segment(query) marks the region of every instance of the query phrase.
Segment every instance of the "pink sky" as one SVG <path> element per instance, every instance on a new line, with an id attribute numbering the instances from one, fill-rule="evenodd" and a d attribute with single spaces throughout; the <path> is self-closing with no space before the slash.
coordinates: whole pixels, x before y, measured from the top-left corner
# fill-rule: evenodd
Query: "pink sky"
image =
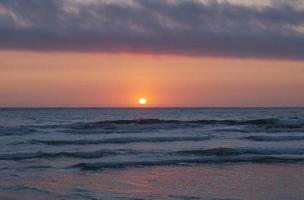
<path id="1" fill-rule="evenodd" d="M 5 51 L 0 51 L 0 106 L 51 106 L 120 107 L 138 106 L 136 101 L 141 97 L 147 98 L 149 106 L 156 107 L 199 106 L 304 106 L 304 61 L 253 59 L 219 58 L 209 58 L 182 56 L 154 55 L 124 54 L 80 53 L 48 53 Z"/>

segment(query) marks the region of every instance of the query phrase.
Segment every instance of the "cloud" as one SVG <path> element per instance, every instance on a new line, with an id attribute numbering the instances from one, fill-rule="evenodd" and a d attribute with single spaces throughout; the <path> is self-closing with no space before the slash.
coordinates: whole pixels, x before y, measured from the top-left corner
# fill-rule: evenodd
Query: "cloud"
<path id="1" fill-rule="evenodd" d="M 100 0 L 0 0 L 0 49 L 5 50 L 61 51 L 131 52 L 159 54 L 172 54 L 196 56 L 258 57 L 265 58 L 304 59 L 304 14 L 303 3 L 297 0 L 283 1 L 270 1 L 267 5 L 236 3 L 236 0 L 231 1 L 215 0 L 129 0 L 125 1 L 117 0 L 110 1 Z"/>

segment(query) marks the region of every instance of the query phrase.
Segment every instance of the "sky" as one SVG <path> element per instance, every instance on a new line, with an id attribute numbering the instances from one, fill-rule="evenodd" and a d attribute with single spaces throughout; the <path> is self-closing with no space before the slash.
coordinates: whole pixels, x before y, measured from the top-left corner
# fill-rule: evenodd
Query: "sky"
<path id="1" fill-rule="evenodd" d="M 149 103 L 145 106 L 158 107 L 275 107 L 286 106 L 291 107 L 304 106 L 304 0 L 146 0 L 0 0 L 0 107 L 129 107 L 138 106 L 138 98 L 145 97 Z"/>

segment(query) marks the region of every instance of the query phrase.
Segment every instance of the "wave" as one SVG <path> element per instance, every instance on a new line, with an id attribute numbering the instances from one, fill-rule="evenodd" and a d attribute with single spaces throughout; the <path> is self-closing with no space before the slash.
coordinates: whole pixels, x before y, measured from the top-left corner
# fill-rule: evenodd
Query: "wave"
<path id="1" fill-rule="evenodd" d="M 304 149 L 251 149 L 225 148 L 219 147 L 221 148 L 205 149 L 200 149 L 190 150 L 171 152 L 152 152 L 155 153 L 162 153 L 163 156 L 172 156 L 176 155 L 185 156 L 189 155 L 200 156 L 208 158 L 212 157 L 223 157 L 244 156 L 261 155 L 265 156 L 282 155 L 293 155 L 291 156 L 300 155 L 304 155 Z M 109 156 L 122 155 L 122 154 L 126 155 L 137 155 L 144 152 L 137 151 L 133 150 L 125 150 L 121 149 L 113 150 L 108 150 L 104 149 L 106 150 L 102 150 L 87 152 L 72 151 L 66 152 L 42 152 L 24 153 L 20 153 L 0 154 L 0 160 L 18 160 L 41 159 L 71 158 L 90 159 L 96 159 Z"/>
<path id="2" fill-rule="evenodd" d="M 89 139 L 83 140 L 31 140 L 26 143 L 35 144 L 56 145 L 86 145 L 93 144 L 91 145 L 98 144 L 118 144 L 139 143 L 149 143 L 168 142 L 189 141 L 202 141 L 210 139 L 209 137 L 155 137 L 143 138 L 131 137 L 127 137 L 125 138 L 113 138 L 97 140 L 87 140 Z"/>
<path id="3" fill-rule="evenodd" d="M 179 120 L 148 119 L 121 120 L 115 120 L 109 121 L 109 120 L 94 122 L 80 123 L 72 124 L 67 128 L 73 132 L 71 133 L 83 133 L 83 131 L 88 131 L 85 133 L 100 133 L 102 128 L 102 133 L 111 133 L 111 131 L 134 132 L 139 132 L 143 130 L 156 129 L 164 129 L 187 128 L 193 128 L 202 126 L 213 125 L 239 126 L 245 126 L 256 127 L 256 129 L 251 129 L 254 130 L 259 131 L 259 129 L 267 131 L 275 131 L 279 129 L 283 130 L 298 129 L 304 132 L 304 124 L 298 120 L 294 121 L 295 120 L 285 121 L 273 118 L 260 118 L 262 119 L 242 120 L 217 120 L 213 119 L 209 120 L 191 120 L 187 121 Z"/>
<path id="4" fill-rule="evenodd" d="M 137 133 L 146 132 L 163 129 L 163 130 L 185 128 L 187 129 L 192 128 L 200 128 L 206 126 L 219 125 L 215 131 L 224 132 L 275 132 L 293 131 L 304 132 L 304 123 L 299 120 L 287 120 L 285 121 L 274 118 L 264 118 L 248 120 L 231 120 L 233 119 L 219 120 L 214 119 L 206 120 L 190 120 L 186 121 L 182 120 L 173 120 L 155 119 L 150 119 L 117 120 L 108 120 L 93 122 L 81 122 L 69 124 L 40 125 L 34 126 L 6 127 L 0 126 L 0 136 L 13 135 L 24 135 L 36 132 L 50 133 L 59 132 L 77 134 L 97 134 L 104 133 L 102 134 L 121 133 Z M 232 126 L 242 126 L 237 128 Z M 222 126 L 229 126 L 231 127 L 219 127 Z M 45 132 L 46 129 L 52 129 Z"/>
<path id="5" fill-rule="evenodd" d="M 253 156 L 249 157 L 237 157 L 220 159 L 216 158 L 210 159 L 211 158 L 205 159 L 182 159 L 172 160 L 154 161 L 150 161 L 128 162 L 124 162 L 102 163 L 80 163 L 67 168 L 76 168 L 82 170 L 95 170 L 114 169 L 134 167 L 142 167 L 165 166 L 169 166 L 173 165 L 176 166 L 180 165 L 203 164 L 218 164 L 241 163 L 263 163 L 267 164 L 276 163 L 293 163 L 304 162 L 304 157 L 286 157 L 266 156 Z"/>
<path id="6" fill-rule="evenodd" d="M 202 149 L 194 150 L 190 150 L 174 152 L 177 154 L 184 155 L 210 156 L 217 156 L 222 157 L 227 156 L 248 155 L 248 154 L 253 155 L 287 155 L 285 154 L 292 155 L 303 155 L 304 153 L 304 149 L 282 149 L 284 150 L 276 149 L 255 149 L 235 148 L 225 148 L 222 147 L 218 148 L 209 149 L 201 150 Z"/>
<path id="7" fill-rule="evenodd" d="M 247 136 L 249 137 L 244 137 L 243 139 L 255 141 L 267 142 L 271 142 L 274 141 L 272 142 L 289 141 L 302 141 L 304 140 L 304 136 Z"/>
<path id="8" fill-rule="evenodd" d="M 58 152 L 54 153 L 46 152 L 23 153 L 22 153 L 0 154 L 0 160 L 19 160 L 38 159 L 42 159 L 61 158 L 77 158 L 90 159 L 99 158 L 107 156 L 111 156 L 116 155 L 123 152 L 116 150 L 117 151 L 99 150 L 101 151 L 85 152 Z"/>
<path id="9" fill-rule="evenodd" d="M 109 120 L 94 122 L 83 123 L 73 124 L 75 125 L 70 128 L 81 129 L 94 128 L 99 127 L 103 125 L 107 125 L 111 124 L 118 125 L 126 125 L 130 124 L 145 125 L 166 124 L 202 124 L 206 125 L 211 124 L 209 125 L 215 124 L 236 125 L 255 125 L 272 124 L 276 124 L 278 121 L 278 119 L 270 118 L 264 119 L 242 120 L 192 120 L 188 121 L 178 120 L 170 120 L 156 119 L 150 118 L 152 119 L 145 119 L 123 120 Z"/>
<path id="10" fill-rule="evenodd" d="M 24 135 L 31 134 L 35 132 L 36 132 L 36 130 L 32 128 L 26 127 L 6 127 L 0 126 L 0 136 L 4 136 L 17 135 Z"/>

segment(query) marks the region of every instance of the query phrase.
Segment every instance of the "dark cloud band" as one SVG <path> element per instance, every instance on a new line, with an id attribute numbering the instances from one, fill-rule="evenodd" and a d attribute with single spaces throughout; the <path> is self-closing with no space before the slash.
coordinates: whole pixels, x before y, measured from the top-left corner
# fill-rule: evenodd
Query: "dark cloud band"
<path id="1" fill-rule="evenodd" d="M 187 0 L 183 1 L 165 0 L 136 0 L 125 3 L 116 1 L 96 1 L 46 0 L 0 0 L 0 49 L 51 51 L 83 51 L 157 53 L 202 56 L 264 57 L 269 58 L 304 59 L 304 11 L 295 3 L 278 3 L 265 7 L 248 6 L 233 4 L 227 2 Z"/>

